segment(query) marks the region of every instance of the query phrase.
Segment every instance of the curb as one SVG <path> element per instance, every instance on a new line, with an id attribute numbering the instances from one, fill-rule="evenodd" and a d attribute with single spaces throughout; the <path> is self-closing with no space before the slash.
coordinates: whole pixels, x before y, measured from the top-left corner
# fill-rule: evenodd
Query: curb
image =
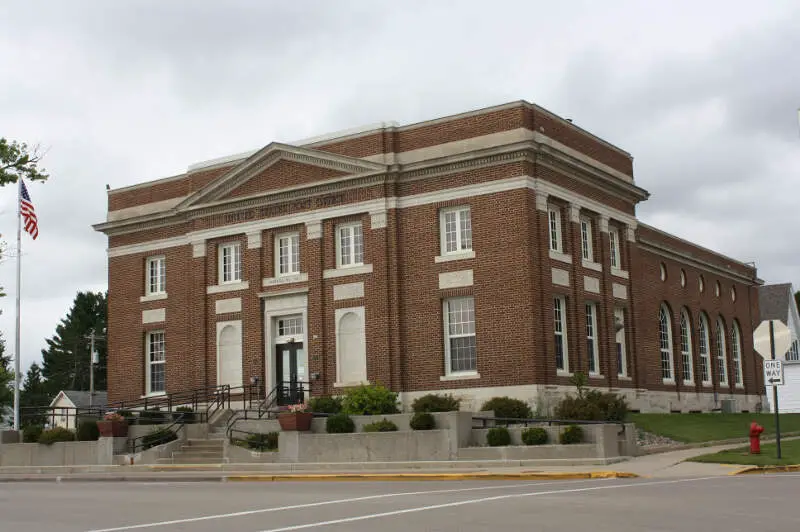
<path id="1" fill-rule="evenodd" d="M 599 471 L 597 472 L 533 472 L 511 473 L 408 473 L 386 474 L 375 473 L 353 474 L 316 474 L 254 475 L 233 475 L 224 477 L 225 481 L 236 482 L 320 481 L 421 481 L 425 480 L 440 481 L 479 480 L 561 480 L 584 479 L 639 478 L 635 473 L 608 471 Z"/>
<path id="2" fill-rule="evenodd" d="M 800 463 L 795 465 L 791 465 L 759 466 L 755 466 L 749 467 L 730 473 L 730 475 L 760 474 L 787 472 L 800 472 Z"/>

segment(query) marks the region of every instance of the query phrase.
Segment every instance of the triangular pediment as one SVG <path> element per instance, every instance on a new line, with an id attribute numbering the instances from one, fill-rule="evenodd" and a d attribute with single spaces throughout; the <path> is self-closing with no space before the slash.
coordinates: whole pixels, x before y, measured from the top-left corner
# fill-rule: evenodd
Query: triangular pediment
<path id="1" fill-rule="evenodd" d="M 229 170 L 184 200 L 176 209 L 180 210 L 196 205 L 212 203 L 229 199 L 255 196 L 283 189 L 298 187 L 354 175 L 369 174 L 386 171 L 386 165 L 360 159 L 278 143 L 271 143 Z"/>

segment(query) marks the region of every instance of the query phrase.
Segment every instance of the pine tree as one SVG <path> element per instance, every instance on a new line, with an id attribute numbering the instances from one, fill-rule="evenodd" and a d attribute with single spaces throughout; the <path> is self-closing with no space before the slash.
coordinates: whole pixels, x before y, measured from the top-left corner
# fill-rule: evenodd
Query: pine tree
<path id="1" fill-rule="evenodd" d="M 79 292 L 76 297 L 67 315 L 56 328 L 55 336 L 47 340 L 48 349 L 42 350 L 43 360 L 42 374 L 46 380 L 45 385 L 49 394 L 53 396 L 62 390 L 89 390 L 90 386 L 89 366 L 90 362 L 90 341 L 88 337 L 92 331 L 101 336 L 105 336 L 107 324 L 107 293 Z M 96 390 L 106 390 L 106 364 L 107 356 L 106 341 L 98 340 L 95 345 L 99 355 L 99 363 L 95 365 L 94 386 Z"/>
<path id="2" fill-rule="evenodd" d="M 37 363 L 33 363 L 28 370 L 25 377 L 20 395 L 20 426 L 35 424 L 42 425 L 46 418 L 43 411 L 31 410 L 34 408 L 48 407 L 53 397 L 48 392 L 46 383 L 42 379 L 42 374 L 41 369 Z"/>

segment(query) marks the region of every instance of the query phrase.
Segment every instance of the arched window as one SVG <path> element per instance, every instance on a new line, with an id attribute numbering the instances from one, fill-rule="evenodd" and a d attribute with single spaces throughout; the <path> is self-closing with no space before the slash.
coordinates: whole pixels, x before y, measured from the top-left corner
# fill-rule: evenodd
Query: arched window
<path id="1" fill-rule="evenodd" d="M 682 368 L 683 370 L 683 382 L 690 385 L 693 381 L 693 367 L 692 352 L 691 329 L 691 321 L 685 308 L 681 313 L 680 325 L 681 339 Z"/>
<path id="2" fill-rule="evenodd" d="M 720 386 L 728 384 L 727 359 L 726 354 L 726 341 L 725 326 L 722 318 L 718 318 L 717 323 L 717 359 L 719 375 L 719 382 Z"/>
<path id="3" fill-rule="evenodd" d="M 734 367 L 734 384 L 738 386 L 742 385 L 742 372 L 741 349 L 741 335 L 738 322 L 734 321 L 731 333 L 731 345 L 732 359 Z"/>
<path id="4" fill-rule="evenodd" d="M 699 323 L 698 346 L 699 354 L 701 379 L 704 385 L 711 385 L 711 363 L 709 345 L 710 347 L 710 342 L 709 327 L 707 319 L 705 315 L 701 313 Z"/>
<path id="5" fill-rule="evenodd" d="M 673 374 L 672 346 L 672 337 L 670 315 L 669 311 L 665 305 L 661 305 L 659 319 L 659 331 L 661 362 L 662 379 L 665 381 L 671 381 L 674 379 Z"/>

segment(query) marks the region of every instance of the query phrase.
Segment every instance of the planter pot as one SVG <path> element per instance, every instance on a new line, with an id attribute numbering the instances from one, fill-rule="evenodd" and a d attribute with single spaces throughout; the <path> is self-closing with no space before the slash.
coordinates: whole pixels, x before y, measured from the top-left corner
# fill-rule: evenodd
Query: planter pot
<path id="1" fill-rule="evenodd" d="M 277 416 L 282 430 L 287 431 L 308 431 L 310 430 L 313 417 L 313 413 L 309 412 L 289 412 L 285 413 L 282 413 Z"/>
<path id="2" fill-rule="evenodd" d="M 103 437 L 127 437 L 128 433 L 128 421 L 115 421 L 99 420 L 97 424 L 100 436 Z"/>

